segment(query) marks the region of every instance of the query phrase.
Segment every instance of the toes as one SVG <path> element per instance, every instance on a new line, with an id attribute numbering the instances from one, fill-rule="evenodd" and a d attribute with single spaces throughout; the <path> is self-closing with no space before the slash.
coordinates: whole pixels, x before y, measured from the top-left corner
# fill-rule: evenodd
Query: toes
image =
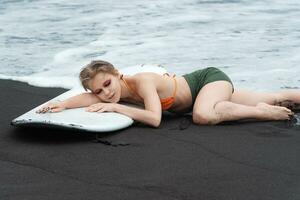
<path id="1" fill-rule="evenodd" d="M 294 115 L 294 112 L 290 110 L 289 109 L 289 113 L 288 111 L 289 115 Z"/>
<path id="2" fill-rule="evenodd" d="M 291 113 L 293 112 L 289 109 L 285 107 L 283 107 L 283 110 L 287 112 L 287 113 Z"/>

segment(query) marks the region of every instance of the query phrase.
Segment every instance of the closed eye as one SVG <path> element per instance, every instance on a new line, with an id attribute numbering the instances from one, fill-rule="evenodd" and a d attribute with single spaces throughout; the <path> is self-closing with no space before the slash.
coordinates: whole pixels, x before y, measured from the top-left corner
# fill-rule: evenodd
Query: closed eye
<path id="1" fill-rule="evenodd" d="M 103 85 L 105 86 L 103 87 L 106 87 L 110 85 L 111 84 L 111 80 L 106 80 L 108 81 L 105 81 Z M 93 93 L 96 94 L 100 94 L 102 91 L 102 89 L 98 89 Z"/>
<path id="2" fill-rule="evenodd" d="M 109 80 L 107 81 L 105 81 L 104 86 L 106 87 L 110 85 L 111 81 Z"/>

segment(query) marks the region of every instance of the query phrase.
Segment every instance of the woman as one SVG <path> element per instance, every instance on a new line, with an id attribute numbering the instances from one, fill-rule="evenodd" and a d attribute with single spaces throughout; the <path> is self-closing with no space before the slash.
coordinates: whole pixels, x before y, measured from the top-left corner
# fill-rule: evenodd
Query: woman
<path id="1" fill-rule="evenodd" d="M 115 69 L 113 65 L 105 61 L 97 60 L 99 61 L 93 61 L 83 68 L 80 74 L 80 78 L 82 85 L 85 89 L 91 91 L 70 98 L 62 102 L 48 104 L 37 111 L 38 113 L 53 112 L 59 112 L 65 109 L 81 107 L 87 107 L 85 111 L 92 112 L 116 112 L 121 113 L 143 123 L 156 127 L 160 125 L 162 113 L 162 109 L 177 113 L 183 113 L 192 111 L 193 122 L 197 124 L 217 124 L 224 121 L 229 121 L 243 119 L 270 120 L 287 120 L 294 114 L 290 109 L 300 104 L 300 90 L 285 90 L 274 93 L 262 93 L 243 90 L 234 90 L 233 85 L 228 76 L 218 69 L 211 67 L 203 69 L 181 76 L 172 77 L 167 74 L 161 75 L 149 72 L 145 73 L 141 73 L 131 76 L 121 74 Z M 121 101 L 144 105 L 145 109 L 134 108 L 117 103 Z"/>

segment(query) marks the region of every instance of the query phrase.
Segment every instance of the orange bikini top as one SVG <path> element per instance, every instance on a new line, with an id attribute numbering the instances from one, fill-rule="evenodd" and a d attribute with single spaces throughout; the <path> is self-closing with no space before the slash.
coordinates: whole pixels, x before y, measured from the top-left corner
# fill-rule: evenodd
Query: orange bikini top
<path id="1" fill-rule="evenodd" d="M 175 73 L 173 76 L 173 81 L 174 79 L 175 86 L 173 94 L 173 96 L 165 98 L 160 99 L 161 104 L 162 108 L 163 111 L 164 109 L 164 111 L 169 109 L 174 103 L 175 102 L 175 98 L 177 90 L 177 82 L 175 78 Z M 124 79 L 122 74 L 121 77 L 121 78 L 124 82 L 126 87 L 128 87 L 126 88 L 135 94 L 142 99 L 143 99 L 138 93 L 129 86 L 125 80 Z M 171 76 L 167 73 L 166 73 L 162 75 L 166 75 Z"/>

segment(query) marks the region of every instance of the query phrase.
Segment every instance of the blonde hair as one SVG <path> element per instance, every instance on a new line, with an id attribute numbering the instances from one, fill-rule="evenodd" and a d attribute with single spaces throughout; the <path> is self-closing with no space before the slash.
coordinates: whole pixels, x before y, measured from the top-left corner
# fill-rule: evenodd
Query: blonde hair
<path id="1" fill-rule="evenodd" d="M 105 61 L 99 60 L 94 60 L 96 61 L 92 61 L 81 69 L 81 71 L 79 75 L 80 80 L 82 85 L 85 90 L 90 89 L 88 85 L 88 81 L 94 78 L 99 72 L 109 73 L 113 75 L 118 75 L 119 73 L 117 69 L 110 63 Z"/>

